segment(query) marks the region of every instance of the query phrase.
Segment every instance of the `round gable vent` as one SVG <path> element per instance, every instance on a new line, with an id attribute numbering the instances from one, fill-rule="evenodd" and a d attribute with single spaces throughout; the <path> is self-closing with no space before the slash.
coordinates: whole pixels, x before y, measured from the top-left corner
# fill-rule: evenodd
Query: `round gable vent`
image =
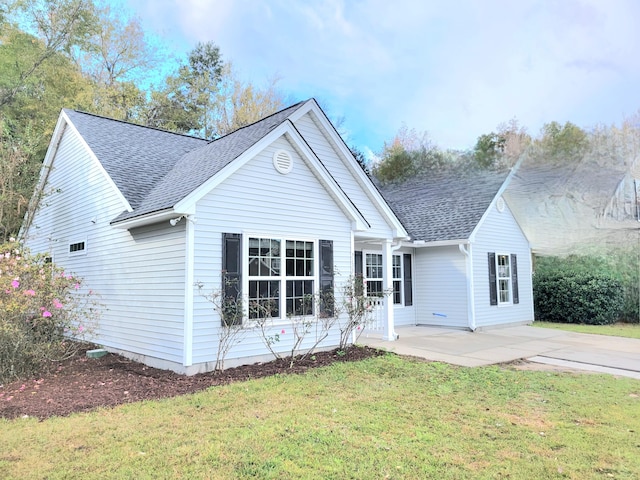
<path id="1" fill-rule="evenodd" d="M 505 202 L 503 198 L 501 197 L 500 196 L 497 200 L 496 205 L 497 209 L 499 212 L 503 212 L 505 208 Z"/>
<path id="2" fill-rule="evenodd" d="M 273 156 L 273 163 L 275 168 L 279 173 L 283 174 L 287 174 L 292 171 L 293 165 L 293 160 L 291 155 L 287 151 L 283 150 L 277 150 Z"/>

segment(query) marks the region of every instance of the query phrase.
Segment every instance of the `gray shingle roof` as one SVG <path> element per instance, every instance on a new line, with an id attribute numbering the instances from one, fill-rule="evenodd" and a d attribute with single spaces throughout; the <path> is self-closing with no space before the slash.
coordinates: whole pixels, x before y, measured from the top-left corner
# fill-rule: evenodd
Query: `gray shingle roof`
<path id="1" fill-rule="evenodd" d="M 66 109 L 65 112 L 134 210 L 120 215 L 114 221 L 120 221 L 171 208 L 287 119 L 292 113 L 305 103 L 301 102 L 211 142 L 205 140 Z"/>
<path id="2" fill-rule="evenodd" d="M 495 171 L 469 171 L 458 168 L 436 173 L 424 173 L 400 183 L 377 185 L 382 194 L 410 234 L 412 239 L 430 242 L 468 239 L 509 174 L 509 170 Z"/>
<path id="3" fill-rule="evenodd" d="M 207 145 L 208 141 L 201 139 L 137 125 L 81 112 L 65 109 L 65 112 L 121 192 L 134 209 L 138 208 L 153 186 L 169 172 L 179 158 L 189 151 Z"/>

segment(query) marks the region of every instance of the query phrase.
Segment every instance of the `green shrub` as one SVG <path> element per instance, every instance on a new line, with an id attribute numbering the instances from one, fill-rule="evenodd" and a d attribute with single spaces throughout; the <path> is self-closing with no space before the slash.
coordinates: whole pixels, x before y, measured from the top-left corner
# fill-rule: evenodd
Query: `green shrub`
<path id="1" fill-rule="evenodd" d="M 598 325 L 611 324 L 619 320 L 624 304 L 624 299 L 621 282 L 609 275 L 600 273 L 578 272 L 567 270 L 557 270 L 555 271 L 536 271 L 533 282 L 535 319 L 539 321 Z"/>
<path id="2" fill-rule="evenodd" d="M 17 378 L 22 378 L 40 373 L 53 361 L 62 360 L 76 353 L 81 343 L 72 340 L 88 340 L 97 320 L 97 304 L 91 291 L 87 291 L 77 277 L 66 273 L 43 256 L 31 256 L 14 241 L 0 245 L 0 383 Z"/>
<path id="3" fill-rule="evenodd" d="M 620 282 L 623 299 L 623 305 L 618 320 L 630 323 L 640 323 L 640 252 L 636 249 L 629 249 L 617 247 L 594 247 L 590 253 L 579 255 L 575 254 L 565 257 L 545 257 L 535 256 L 535 271 L 537 276 L 557 272 L 564 272 L 580 274 L 600 274 L 614 279 Z"/>

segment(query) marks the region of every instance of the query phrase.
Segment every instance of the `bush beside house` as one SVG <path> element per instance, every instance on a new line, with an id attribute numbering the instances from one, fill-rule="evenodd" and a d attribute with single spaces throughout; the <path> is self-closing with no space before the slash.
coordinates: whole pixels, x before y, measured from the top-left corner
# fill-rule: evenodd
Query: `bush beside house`
<path id="1" fill-rule="evenodd" d="M 626 318 L 625 314 L 625 286 L 622 280 L 609 269 L 602 268 L 598 269 L 592 265 L 596 260 L 592 258 L 575 256 L 567 259 L 547 257 L 538 259 L 533 280 L 535 319 L 539 321 L 600 325 L 611 324 Z"/>
<path id="2" fill-rule="evenodd" d="M 97 319 L 98 311 L 93 292 L 85 290 L 80 279 L 56 266 L 44 255 L 32 256 L 15 241 L 0 245 L 0 383 L 17 378 L 22 378 L 44 372 L 48 363 L 66 358 L 76 353 L 80 345 L 77 341 L 70 341 L 71 336 L 78 340 L 88 339 Z"/>

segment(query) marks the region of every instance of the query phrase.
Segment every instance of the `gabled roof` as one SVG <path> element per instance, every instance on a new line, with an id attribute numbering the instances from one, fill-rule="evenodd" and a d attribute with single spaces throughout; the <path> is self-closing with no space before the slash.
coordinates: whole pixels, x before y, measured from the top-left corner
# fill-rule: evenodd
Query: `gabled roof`
<path id="1" fill-rule="evenodd" d="M 133 212 L 126 212 L 117 218 L 117 222 L 172 207 L 212 177 L 273 130 L 287 120 L 290 114 L 300 107 L 304 102 L 300 102 L 250 125 L 241 128 L 229 134 L 190 151 L 175 159 L 171 169 L 153 184 L 153 187 Z"/>
<path id="2" fill-rule="evenodd" d="M 357 231 L 367 230 L 371 226 L 292 123 L 292 114 L 318 107 L 314 99 L 291 106 L 213 141 L 187 136 L 71 110 L 63 110 L 47 156 L 49 164 L 53 159 L 59 141 L 66 124 L 76 132 L 88 149 L 91 156 L 122 198 L 125 210 L 110 223 L 122 228 L 132 228 L 191 213 L 199 199 L 279 137 L 284 135 L 306 160 L 318 179 L 352 222 Z M 403 230 L 399 220 L 391 213 L 394 220 Z M 380 196 L 379 202 L 388 208 Z M 40 183 L 46 182 L 46 176 Z"/>
<path id="3" fill-rule="evenodd" d="M 423 173 L 402 182 L 379 185 L 380 191 L 402 222 L 414 241 L 437 242 L 468 240 L 488 209 L 494 199 L 501 190 L 509 174 L 509 170 L 494 171 L 482 170 L 467 170 L 460 168 L 452 168 L 445 171 Z"/>
<path id="4" fill-rule="evenodd" d="M 282 123 L 305 102 L 300 102 L 250 125 L 246 126 L 218 139 L 211 141 L 134 124 L 67 109 L 64 112 L 82 137 L 134 211 L 124 211 L 114 222 L 127 220 L 171 208 Z"/>
<path id="5" fill-rule="evenodd" d="M 64 112 L 97 158 L 102 166 L 133 209 L 137 209 L 155 184 L 169 172 L 180 158 L 188 152 L 208 144 L 206 140 L 156 129 L 67 109 Z"/>

